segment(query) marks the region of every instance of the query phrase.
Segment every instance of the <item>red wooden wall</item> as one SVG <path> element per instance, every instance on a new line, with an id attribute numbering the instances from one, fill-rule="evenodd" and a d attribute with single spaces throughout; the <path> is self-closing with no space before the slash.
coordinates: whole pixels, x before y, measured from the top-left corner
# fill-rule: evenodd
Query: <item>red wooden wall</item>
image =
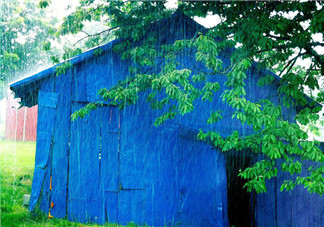
<path id="1" fill-rule="evenodd" d="M 13 95 L 8 95 L 7 101 L 6 112 L 6 128 L 5 137 L 7 140 L 30 141 L 36 141 L 37 116 L 38 107 L 36 106 L 30 108 L 24 107 L 18 109 L 19 105 L 17 99 L 13 99 Z"/>

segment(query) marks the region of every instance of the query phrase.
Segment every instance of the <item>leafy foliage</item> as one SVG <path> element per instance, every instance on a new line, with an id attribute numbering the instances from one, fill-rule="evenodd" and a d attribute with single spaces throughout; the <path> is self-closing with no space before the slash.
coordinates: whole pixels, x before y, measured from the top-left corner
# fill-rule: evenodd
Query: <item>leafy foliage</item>
<path id="1" fill-rule="evenodd" d="M 177 40 L 172 44 L 167 44 L 160 47 L 156 45 L 156 34 L 147 34 L 147 28 L 154 22 L 170 15 L 171 11 L 165 8 L 165 1 L 147 2 L 128 1 L 96 2 L 89 0 L 80 0 L 81 6 L 65 20 L 61 28 L 61 34 L 82 32 L 84 22 L 107 17 L 110 28 L 106 31 L 106 35 L 112 35 L 125 41 L 115 47 L 115 51 L 121 54 L 123 59 L 132 59 L 137 65 L 130 68 L 131 77 L 112 88 L 99 90 L 99 95 L 110 103 L 123 108 L 136 102 L 143 91 L 150 91 L 147 100 L 154 109 L 161 109 L 165 111 L 153 124 L 157 126 L 174 117 L 192 112 L 196 100 L 208 102 L 220 97 L 224 103 L 236 110 L 232 117 L 252 127 L 254 131 L 253 135 L 243 136 L 236 131 L 224 139 L 217 131 L 200 131 L 197 138 L 211 143 L 225 152 L 231 150 L 237 151 L 248 150 L 259 159 L 251 166 L 241 171 L 238 175 L 247 180 L 246 187 L 248 191 L 254 190 L 258 193 L 266 191 L 265 181 L 276 177 L 279 171 L 288 173 L 293 176 L 282 183 L 281 190 L 291 190 L 297 185 L 303 185 L 312 193 L 324 194 L 324 155 L 318 146 L 318 142 L 307 141 L 308 136 L 296 122 L 288 122 L 283 115 L 283 109 L 288 107 L 301 109 L 295 118 L 301 125 L 313 124 L 319 117 L 320 106 L 306 98 L 304 92 L 305 87 L 312 89 L 320 89 L 318 80 L 324 73 L 324 58 L 314 47 L 324 46 L 323 40 L 319 42 L 314 40 L 313 35 L 318 33 L 323 35 L 324 19 L 321 1 L 298 2 L 294 1 L 276 2 L 246 2 L 202 1 L 178 2 L 178 8 L 187 15 L 204 17 L 208 14 L 217 14 L 221 19 L 221 23 L 204 33 L 197 33 L 191 40 Z M 251 101 L 246 98 L 245 82 L 248 78 L 248 71 L 254 63 L 258 62 L 257 67 L 270 69 L 281 77 L 278 93 L 283 105 L 274 103 L 269 99 Z M 206 66 L 206 71 L 181 66 L 176 57 L 184 54 L 195 56 L 196 61 Z M 207 123 L 212 124 L 223 121 L 223 113 L 221 109 L 215 109 L 209 116 Z M 72 115 L 73 119 L 84 116 L 101 104 L 91 103 Z M 270 86 L 274 81 L 274 77 L 267 75 L 259 80 L 258 86 Z M 226 78 L 225 84 L 213 83 L 208 79 L 211 74 L 217 74 Z M 231 53 L 229 65 L 223 64 L 220 57 L 225 50 Z M 307 67 L 295 67 L 298 59 L 307 59 L 312 63 Z M 310 168 L 306 168 L 303 164 L 306 160 L 315 164 Z M 226 87 L 219 97 L 215 95 L 222 86 Z M 323 91 L 318 94 L 318 101 L 323 101 Z M 150 67 L 154 67 L 154 71 L 149 71 Z M 307 170 L 307 175 L 300 175 Z M 97 36 L 102 40 L 106 37 Z"/>
<path id="2" fill-rule="evenodd" d="M 17 79 L 20 74 L 25 73 L 32 69 L 37 65 L 42 65 L 48 63 L 50 55 L 56 53 L 56 51 L 52 50 L 48 41 L 53 38 L 51 30 L 54 30 L 54 26 L 58 21 L 52 17 L 46 17 L 45 11 L 42 10 L 37 7 L 37 0 L 32 1 L 0 1 L 0 47 L 0 98 L 5 97 L 7 83 L 15 79 Z M 42 4 L 46 4 L 44 0 Z M 49 50 L 49 53 L 44 52 Z"/>

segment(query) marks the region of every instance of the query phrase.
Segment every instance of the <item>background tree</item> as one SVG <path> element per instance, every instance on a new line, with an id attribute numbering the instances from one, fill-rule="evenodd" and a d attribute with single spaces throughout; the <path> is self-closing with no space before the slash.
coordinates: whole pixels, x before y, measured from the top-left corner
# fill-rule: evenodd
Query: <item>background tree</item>
<path id="1" fill-rule="evenodd" d="M 56 48 L 50 50 L 50 42 L 48 42 L 54 38 L 54 25 L 58 23 L 58 20 L 52 16 L 47 15 L 45 11 L 39 8 L 37 0 L 24 1 L 0 1 L 0 58 L 0 100 L 6 95 L 7 90 L 6 85 L 10 82 L 16 79 L 23 74 L 25 75 L 38 67 L 51 63 L 50 59 L 51 55 L 58 53 Z M 49 49 L 49 52 L 44 51 Z"/>
<path id="2" fill-rule="evenodd" d="M 252 102 L 246 99 L 245 85 L 246 71 L 257 61 L 257 67 L 270 69 L 281 77 L 280 85 L 278 89 L 283 106 L 298 108 L 296 119 L 302 125 L 313 125 L 319 118 L 318 112 L 322 109 L 315 101 L 309 101 L 304 94 L 305 88 L 313 90 L 320 89 L 319 79 L 324 75 L 324 66 L 323 48 L 324 14 L 322 1 L 299 2 L 293 1 L 271 2 L 196 1 L 178 2 L 178 9 L 189 16 L 205 17 L 210 14 L 218 15 L 222 20 L 218 25 L 204 32 L 198 33 L 190 40 L 178 40 L 172 45 L 156 46 L 154 34 L 146 34 L 146 29 L 154 22 L 171 14 L 172 10 L 167 9 L 164 1 L 103 1 L 81 0 L 78 9 L 66 18 L 60 29 L 60 34 L 65 34 L 83 32 L 84 22 L 105 19 L 109 28 L 97 34 L 88 34 L 87 38 L 100 44 L 111 38 L 121 38 L 125 41 L 115 47 L 115 51 L 137 63 L 137 67 L 130 67 L 131 77 L 110 89 L 102 89 L 98 92 L 104 99 L 123 108 L 136 102 L 141 92 L 151 89 L 148 101 L 155 108 L 169 107 L 168 111 L 154 121 L 156 126 L 178 115 L 186 114 L 194 110 L 194 101 L 198 99 L 205 101 L 212 100 L 221 86 L 227 86 L 221 97 L 223 102 L 236 110 L 232 117 L 239 119 L 242 123 L 253 126 L 254 134 L 247 136 L 242 136 L 236 131 L 225 139 L 216 131 L 200 131 L 198 138 L 202 140 L 208 140 L 223 151 L 247 149 L 263 158 L 238 174 L 248 181 L 245 185 L 248 191 L 254 190 L 259 193 L 266 191 L 265 181 L 277 176 L 278 171 L 289 172 L 293 177 L 284 181 L 280 190 L 291 190 L 297 185 L 304 185 L 311 193 L 324 194 L 324 155 L 318 146 L 318 142 L 307 141 L 308 136 L 298 124 L 285 121 L 282 115 L 282 106 L 274 104 L 268 99 Z M 208 70 L 226 77 L 225 85 L 206 81 L 207 72 L 197 72 L 191 68 L 177 68 L 176 56 L 185 50 L 190 49 L 198 61 L 204 64 Z M 99 102 L 89 104 L 72 115 L 73 118 L 83 117 L 92 110 L 100 106 Z M 222 120 L 222 110 L 215 110 L 208 118 L 208 123 L 212 124 Z M 230 63 L 226 68 L 218 57 L 224 50 L 230 50 Z M 259 86 L 269 86 L 274 78 L 268 75 L 259 79 Z M 303 160 L 312 161 L 313 165 L 307 169 L 308 176 L 299 174 L 306 168 L 303 164 Z M 147 74 L 141 69 L 154 66 L 159 72 Z M 324 94 L 322 90 L 313 100 L 324 102 Z M 300 60 L 307 60 L 311 64 L 302 67 L 295 64 Z M 136 46 L 131 44 L 145 37 L 145 41 Z M 155 58 L 163 59 L 163 64 L 156 66 Z M 197 87 L 197 82 L 205 84 L 202 89 Z M 278 160 L 284 160 L 280 165 Z"/>

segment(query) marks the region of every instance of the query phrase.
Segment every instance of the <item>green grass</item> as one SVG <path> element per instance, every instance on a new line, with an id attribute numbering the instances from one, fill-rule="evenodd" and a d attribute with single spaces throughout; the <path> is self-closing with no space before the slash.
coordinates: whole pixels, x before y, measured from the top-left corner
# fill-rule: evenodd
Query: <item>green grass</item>
<path id="1" fill-rule="evenodd" d="M 66 220 L 53 218 L 54 219 L 48 219 L 46 215 L 40 212 L 36 212 L 36 214 L 32 214 L 28 212 L 28 208 L 23 206 L 23 194 L 30 194 L 34 166 L 35 150 L 35 142 L 25 142 L 3 141 L 0 140 L 0 158 L 1 202 L 1 221 L 0 226 L 3 227 L 40 227 L 63 226 L 83 227 L 88 226 L 94 227 L 100 225 L 87 225 L 78 223 L 70 222 Z M 119 225 L 113 224 L 108 224 L 104 226 L 116 227 Z M 138 226 L 131 223 L 126 226 Z"/>

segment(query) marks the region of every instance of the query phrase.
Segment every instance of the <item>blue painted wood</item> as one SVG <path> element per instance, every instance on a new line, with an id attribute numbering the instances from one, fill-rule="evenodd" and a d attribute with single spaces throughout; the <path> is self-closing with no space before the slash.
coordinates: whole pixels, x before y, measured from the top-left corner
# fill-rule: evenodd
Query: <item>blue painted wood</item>
<path id="1" fill-rule="evenodd" d="M 118 193 L 116 192 L 104 192 L 105 199 L 103 201 L 105 208 L 104 220 L 109 223 L 118 223 Z"/>
<path id="2" fill-rule="evenodd" d="M 105 192 L 109 191 L 112 192 L 117 192 L 119 189 L 119 181 L 118 177 L 119 165 L 119 160 L 118 153 L 120 148 L 119 145 L 119 139 L 120 135 L 119 132 L 119 128 L 120 116 L 118 108 L 109 108 L 105 107 L 100 109 L 103 116 L 103 120 L 101 124 L 101 152 L 100 175 L 100 181 L 102 189 Z"/>
<path id="3" fill-rule="evenodd" d="M 308 210 L 307 208 L 309 226 L 320 227 L 322 227 L 324 222 L 324 211 L 323 200 L 324 200 L 322 196 L 315 194 L 310 194 L 309 197 L 309 205 Z"/>
<path id="4" fill-rule="evenodd" d="M 38 95 L 38 104 L 41 106 L 58 109 L 57 108 L 58 94 L 53 92 L 55 92 L 55 81 L 56 77 L 51 76 L 48 78 L 44 79 L 40 86 L 41 88 Z M 40 209 L 46 213 L 48 213 L 50 208 L 50 200 L 51 194 L 50 185 L 50 181 L 52 173 L 52 159 L 53 155 L 52 153 L 53 147 L 53 143 L 54 135 L 52 135 L 48 137 L 52 139 L 51 146 L 49 156 L 47 162 L 46 168 L 46 172 L 44 177 L 44 181 L 41 193 L 40 194 Z M 56 121 L 59 117 L 56 116 L 54 121 Z M 47 94 L 43 94 L 44 91 Z M 56 125 L 56 122 L 53 123 Z"/>
<path id="5" fill-rule="evenodd" d="M 86 79 L 86 75 L 84 71 L 87 65 L 85 64 L 81 64 L 79 65 L 78 65 L 73 68 L 72 83 L 72 101 L 81 102 L 87 102 L 87 90 Z"/>
<path id="6" fill-rule="evenodd" d="M 34 211 L 35 208 L 37 204 L 40 194 L 42 188 L 42 184 L 44 180 L 44 175 L 45 177 L 46 170 L 41 168 L 37 168 L 35 167 L 33 178 L 31 194 L 29 206 L 29 211 Z"/>
<path id="7" fill-rule="evenodd" d="M 51 148 L 51 141 L 53 133 L 54 122 L 52 122 L 49 126 L 46 120 L 48 112 L 52 112 L 54 113 L 48 116 L 53 118 L 48 120 L 54 120 L 55 115 L 55 111 L 50 108 L 46 108 L 44 113 L 40 114 L 40 110 L 39 112 L 40 116 L 38 114 L 38 128 L 42 128 L 38 131 L 37 140 L 35 164 L 35 168 L 40 168 L 45 169 L 47 165 Z M 45 108 L 43 108 L 40 106 L 41 109 L 45 109 Z M 38 149 L 41 152 L 37 152 Z M 48 127 L 52 126 L 52 128 Z"/>
<path id="8" fill-rule="evenodd" d="M 305 189 L 301 186 L 296 186 L 296 187 L 293 192 L 292 203 L 292 208 L 293 206 L 292 213 L 292 226 L 301 227 L 306 226 L 310 226 L 308 222 L 308 212 L 309 207 L 308 200 L 308 193 L 303 193 Z"/>
<path id="9" fill-rule="evenodd" d="M 86 64 L 78 64 L 74 69 L 76 73 L 73 79 L 72 92 L 72 100 L 82 102 L 94 102 L 99 100 L 104 101 L 98 94 L 98 90 L 102 88 L 110 88 L 116 84 L 120 80 L 125 78 L 128 74 L 128 61 L 122 61 L 120 57 L 110 49 L 101 55 L 95 58 L 88 59 Z"/>
<path id="10" fill-rule="evenodd" d="M 40 208 L 43 212 L 47 214 L 49 212 L 50 206 L 51 191 L 50 186 L 52 167 L 52 148 L 51 146 L 51 151 L 49 154 L 47 163 L 46 168 L 43 184 L 42 189 L 40 193 L 39 204 L 40 204 Z"/>
<path id="11" fill-rule="evenodd" d="M 256 226 L 276 226 L 277 221 L 276 216 L 276 211 L 277 207 L 276 206 L 276 202 L 274 198 L 276 198 L 275 194 L 276 190 L 275 185 L 275 179 L 271 179 L 271 180 L 266 181 L 267 193 L 262 193 L 257 195 L 256 198 L 256 210 L 255 208 L 256 216 Z"/>
<path id="12" fill-rule="evenodd" d="M 57 218 L 62 218 L 66 216 L 67 204 L 67 195 L 68 187 L 67 183 L 68 175 L 69 148 L 70 138 L 70 125 L 71 103 L 71 74 L 67 74 L 56 77 L 55 90 L 59 95 L 58 97 L 57 108 L 57 116 L 55 124 L 55 128 L 53 144 L 52 169 L 52 185 L 51 200 L 54 204 L 54 206 L 51 210 L 51 215 Z"/>
<path id="13" fill-rule="evenodd" d="M 121 127 L 122 127 L 121 134 L 120 164 L 120 175 L 122 188 L 127 189 L 144 189 L 146 186 L 146 177 L 147 169 L 151 164 L 150 160 L 148 159 L 150 150 L 147 142 L 150 138 L 150 128 L 149 121 L 143 117 L 144 111 L 139 108 L 139 104 L 126 109 L 124 111 L 123 109 Z M 141 133 L 137 132 L 141 131 Z"/>
<path id="14" fill-rule="evenodd" d="M 228 226 L 227 215 L 227 205 L 226 194 L 227 188 L 225 166 L 225 160 L 221 152 L 213 149 L 209 146 L 199 141 L 196 141 L 191 138 L 181 137 L 182 151 L 182 156 L 180 160 L 181 172 L 180 176 L 181 214 L 181 224 L 184 226 Z"/>
<path id="15" fill-rule="evenodd" d="M 292 226 L 292 221 L 293 215 L 292 217 L 292 212 L 294 208 L 293 203 L 293 192 L 290 191 L 288 192 L 285 191 L 281 192 L 280 189 L 282 182 L 287 179 L 291 179 L 291 177 L 289 173 L 278 172 L 277 181 L 276 195 L 278 196 L 276 197 L 277 203 L 277 226 Z M 268 197 L 269 201 L 271 199 L 275 200 L 272 198 Z"/>
<path id="16" fill-rule="evenodd" d="M 51 101 L 51 105 L 42 105 L 42 102 L 39 103 L 38 110 L 37 141 L 36 146 L 35 169 L 32 187 L 31 197 L 30 201 L 29 210 L 33 211 L 39 199 L 42 187 L 45 193 L 48 190 L 49 186 L 48 182 L 49 176 L 47 173 L 51 170 L 48 166 L 50 156 L 53 132 L 54 132 L 54 126 L 56 114 L 56 110 L 57 94 L 51 92 L 47 92 L 39 91 L 41 99 L 46 99 L 47 96 Z"/>
<path id="17" fill-rule="evenodd" d="M 100 223 L 111 222 L 118 223 L 118 203 L 119 181 L 119 155 L 118 155 L 120 147 L 119 148 L 120 130 L 120 114 L 118 108 L 114 107 L 100 107 L 101 123 L 101 143 L 100 176 L 100 197 L 99 199 L 101 202 L 99 210 L 100 214 Z"/>
<path id="18" fill-rule="evenodd" d="M 256 212 L 256 216 L 257 226 L 295 226 L 299 227 L 304 226 L 316 226 L 321 227 L 323 222 L 323 217 L 324 201 L 322 197 L 316 194 L 311 194 L 302 186 L 297 186 L 293 191 L 287 192 L 280 192 L 280 187 L 283 179 L 289 179 L 293 177 L 288 173 L 279 173 L 276 184 L 271 184 L 270 187 L 276 186 L 276 194 L 269 193 L 257 195 Z M 312 163 L 304 160 L 304 170 L 301 174 L 301 176 L 306 176 L 306 170 Z"/>
<path id="19" fill-rule="evenodd" d="M 52 108 L 56 108 L 57 102 L 57 94 L 55 93 L 50 93 L 46 94 L 46 92 L 44 92 L 41 90 L 40 89 L 39 96 L 39 103 L 37 103 L 41 106 Z"/>
<path id="20" fill-rule="evenodd" d="M 145 190 L 121 190 L 118 195 L 118 222 L 123 225 L 125 225 L 131 222 L 137 223 L 142 226 L 145 222 Z"/>
<path id="21" fill-rule="evenodd" d="M 85 117 L 86 118 L 76 120 L 71 123 L 70 149 L 69 164 L 69 180 L 68 184 L 69 188 L 68 203 L 68 216 L 69 220 L 77 220 L 83 222 L 97 222 L 99 215 L 99 193 L 98 195 L 99 187 L 99 171 L 100 135 L 100 122 L 101 122 L 99 110 L 95 110 Z M 84 104 L 72 103 L 72 111 L 80 109 Z"/>
<path id="22" fill-rule="evenodd" d="M 48 77 L 41 80 L 41 84 L 38 86 L 40 86 L 40 90 L 47 92 L 54 92 L 55 90 L 55 84 L 56 76 L 52 75 L 49 75 Z"/>
<path id="23" fill-rule="evenodd" d="M 52 75 L 56 75 L 56 69 L 59 65 L 60 67 L 64 62 L 61 63 L 56 65 L 52 67 L 46 69 L 38 73 L 25 78 L 11 84 L 10 86 L 14 89 L 24 88 L 26 86 L 48 77 Z M 94 57 L 94 53 L 99 49 L 103 51 L 111 50 L 112 46 L 120 42 L 122 40 L 115 40 L 107 44 L 93 49 L 85 52 L 67 61 L 74 65 L 76 65 L 80 63 L 88 60 Z"/>
<path id="24" fill-rule="evenodd" d="M 180 181 L 181 174 L 180 170 L 181 168 L 179 160 L 182 152 L 180 148 L 180 140 L 178 132 L 178 126 L 167 124 L 166 126 L 160 127 L 152 127 L 150 134 L 152 139 L 148 140 L 148 153 L 150 156 L 151 163 L 148 167 L 146 178 L 151 181 L 148 185 L 147 189 L 147 214 L 148 220 L 153 220 L 153 222 L 148 222 L 148 224 L 161 226 L 165 225 L 169 226 L 179 222 L 180 223 L 180 213 L 181 208 L 180 199 Z"/>

